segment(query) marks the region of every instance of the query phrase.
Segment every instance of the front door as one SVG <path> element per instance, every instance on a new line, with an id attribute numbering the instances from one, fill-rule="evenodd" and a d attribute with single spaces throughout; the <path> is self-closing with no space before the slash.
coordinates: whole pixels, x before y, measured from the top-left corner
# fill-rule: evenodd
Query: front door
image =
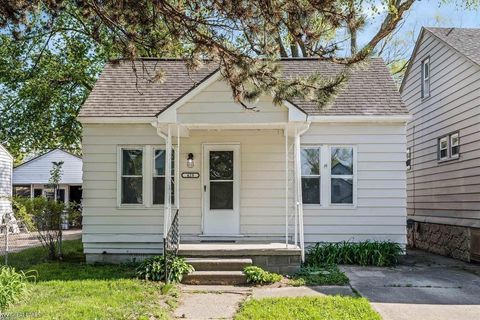
<path id="1" fill-rule="evenodd" d="M 203 233 L 206 235 L 217 235 L 222 236 L 237 235 L 240 233 L 239 208 L 239 160 L 240 146 L 237 144 L 205 144 L 203 151 L 204 165 L 203 180 L 204 226 Z"/>

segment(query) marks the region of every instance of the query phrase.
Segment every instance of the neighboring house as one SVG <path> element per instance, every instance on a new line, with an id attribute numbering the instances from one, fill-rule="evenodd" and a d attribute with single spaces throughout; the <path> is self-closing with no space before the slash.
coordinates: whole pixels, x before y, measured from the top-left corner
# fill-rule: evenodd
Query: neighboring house
<path id="1" fill-rule="evenodd" d="M 10 199 L 12 195 L 12 176 L 13 162 L 13 158 L 7 150 L 7 149 L 0 144 L 0 225 L 3 218 L 6 213 L 11 211 L 12 209 L 11 203 Z"/>
<path id="2" fill-rule="evenodd" d="M 231 90 L 216 68 L 208 64 L 196 72 L 189 72 L 183 61 L 171 59 L 143 59 L 137 62 L 137 74 L 132 69 L 132 62 L 122 60 L 108 63 L 78 115 L 83 127 L 84 192 L 83 242 L 87 261 L 120 261 L 143 255 L 162 253 L 163 238 L 178 208 L 181 243 L 219 242 L 218 247 L 231 248 L 232 243 L 283 243 L 284 248 L 304 249 L 306 245 L 321 242 L 376 240 L 390 240 L 404 245 L 406 241 L 406 174 L 405 170 L 406 122 L 410 116 L 382 59 L 374 59 L 352 71 L 347 84 L 326 109 L 320 110 L 314 102 L 297 99 L 274 106 L 271 97 L 265 96 L 247 106 L 256 108 L 250 111 L 233 101 Z M 280 63 L 285 77 L 293 77 L 317 71 L 327 76 L 334 76 L 343 70 L 342 66 L 313 59 L 282 59 Z M 166 75 L 162 82 L 148 81 L 159 69 Z"/>
<path id="3" fill-rule="evenodd" d="M 80 203 L 82 198 L 82 158 L 60 149 L 55 149 L 31 159 L 17 166 L 13 170 L 13 193 L 17 196 L 33 197 L 44 196 L 49 198 L 53 198 L 54 194 L 53 190 L 49 184 L 53 162 L 59 162 L 63 161 L 61 178 L 57 195 L 57 199 L 66 202 L 73 202 Z"/>
<path id="4" fill-rule="evenodd" d="M 480 29 L 440 28 L 422 28 L 401 87 L 401 94 L 413 118 L 408 124 L 408 175 L 408 217 L 412 221 L 409 233 L 409 242 L 416 247 L 465 260 L 480 260 Z"/>

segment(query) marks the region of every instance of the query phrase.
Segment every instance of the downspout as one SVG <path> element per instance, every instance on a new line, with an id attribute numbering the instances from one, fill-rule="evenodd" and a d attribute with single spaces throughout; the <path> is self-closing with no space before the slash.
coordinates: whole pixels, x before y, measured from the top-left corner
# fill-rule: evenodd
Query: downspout
<path id="1" fill-rule="evenodd" d="M 299 239 L 301 251 L 301 257 L 303 263 L 305 260 L 305 256 L 304 233 L 303 210 L 302 188 L 301 183 L 301 171 L 300 138 L 309 128 L 311 122 L 307 122 L 306 127 L 295 134 L 295 175 L 296 183 L 297 203 L 296 203 L 298 214 Z"/>

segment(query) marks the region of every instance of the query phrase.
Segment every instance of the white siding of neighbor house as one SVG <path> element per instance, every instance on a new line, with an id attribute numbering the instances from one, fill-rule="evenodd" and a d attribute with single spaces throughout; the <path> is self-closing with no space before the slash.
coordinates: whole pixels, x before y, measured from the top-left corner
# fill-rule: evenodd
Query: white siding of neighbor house
<path id="1" fill-rule="evenodd" d="M 480 88 L 480 67 L 427 31 L 425 31 L 424 36 L 420 41 L 417 52 L 405 80 L 402 96 L 413 117 L 407 128 L 408 147 L 412 147 L 412 167 L 407 173 L 408 215 L 418 221 L 480 227 Z M 437 159 L 437 138 L 459 130 L 460 144 L 460 159 L 440 163 Z M 430 59 L 430 97 L 426 99 L 421 98 L 421 63 L 428 55 Z"/>
<path id="2" fill-rule="evenodd" d="M 63 161 L 62 172 L 63 172 L 60 183 L 63 184 L 82 184 L 82 159 L 64 151 L 57 149 L 38 157 L 15 168 L 13 174 L 13 185 L 32 184 L 48 184 L 50 177 L 50 172 L 52 168 L 52 162 L 56 162 Z"/>
<path id="3" fill-rule="evenodd" d="M 358 152 L 358 199 L 356 208 L 336 209 L 305 208 L 305 242 L 376 239 L 389 240 L 405 243 L 405 126 L 392 124 L 312 124 L 311 128 L 302 138 L 303 144 L 343 144 L 356 145 Z M 158 253 L 162 249 L 163 208 L 117 208 L 117 145 L 160 145 L 164 143 L 151 125 L 131 124 L 83 124 L 83 158 L 84 162 L 83 187 L 83 239 L 86 253 Z M 189 138 L 181 138 L 180 159 L 181 171 L 196 171 L 202 173 L 202 143 L 235 142 L 241 145 L 240 227 L 245 241 L 285 241 L 285 151 L 283 130 L 191 130 Z M 202 190 L 201 179 L 180 179 L 180 228 L 183 239 L 194 239 L 202 232 Z M 290 203 L 292 206 L 292 170 L 293 148 L 290 139 Z M 186 169 L 186 159 L 189 152 L 194 154 L 196 168 Z M 291 230 L 294 224 L 290 219 Z"/>
<path id="4" fill-rule="evenodd" d="M 0 223 L 4 213 L 11 210 L 11 202 L 9 198 L 12 196 L 12 177 L 13 159 L 6 149 L 0 145 Z"/>

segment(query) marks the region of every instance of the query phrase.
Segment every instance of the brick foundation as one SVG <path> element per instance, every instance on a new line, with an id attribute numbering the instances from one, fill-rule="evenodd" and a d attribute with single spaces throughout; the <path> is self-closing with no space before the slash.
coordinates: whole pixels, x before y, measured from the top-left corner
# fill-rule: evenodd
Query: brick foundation
<path id="1" fill-rule="evenodd" d="M 465 261 L 470 261 L 470 249 L 471 237 L 470 228 L 459 226 L 438 224 L 421 222 L 412 222 L 407 229 L 407 236 L 408 246 L 411 248 L 416 248 L 442 255 Z"/>

